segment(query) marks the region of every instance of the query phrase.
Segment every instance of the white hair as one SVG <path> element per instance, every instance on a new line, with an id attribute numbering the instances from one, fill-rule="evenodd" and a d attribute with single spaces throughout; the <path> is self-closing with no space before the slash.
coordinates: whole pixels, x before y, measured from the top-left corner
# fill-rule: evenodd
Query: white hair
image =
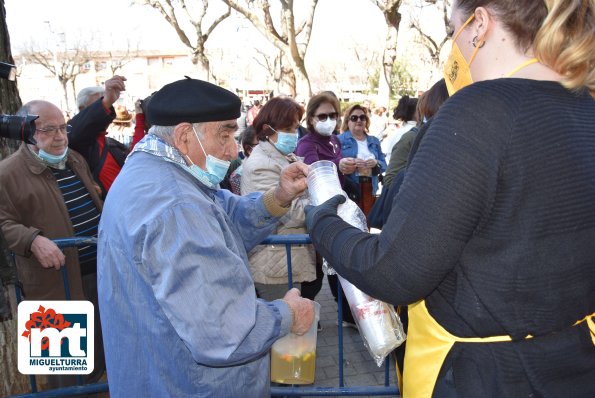
<path id="1" fill-rule="evenodd" d="M 94 86 L 88 87 L 83 89 L 78 93 L 76 101 L 77 102 L 77 106 L 79 110 L 84 108 L 90 105 L 88 102 L 90 97 L 99 94 L 103 94 L 105 92 L 105 88 L 100 86 Z"/>
<path id="2" fill-rule="evenodd" d="M 147 134 L 152 134 L 163 139 L 165 141 L 169 143 L 173 143 L 173 139 L 174 131 L 176 126 L 164 126 L 154 125 L 148 130 Z M 203 127 L 204 123 L 192 123 L 193 126 L 199 138 L 203 138 Z"/>
<path id="3" fill-rule="evenodd" d="M 163 139 L 164 140 L 169 143 L 172 143 L 172 139 L 174 132 L 175 126 L 162 126 L 154 125 L 148 130 L 147 134 L 151 134 Z"/>

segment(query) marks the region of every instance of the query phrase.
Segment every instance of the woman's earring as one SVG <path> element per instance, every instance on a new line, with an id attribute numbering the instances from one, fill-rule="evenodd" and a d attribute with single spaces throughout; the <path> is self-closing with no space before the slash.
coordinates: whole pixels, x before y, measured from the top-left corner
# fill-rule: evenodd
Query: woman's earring
<path id="1" fill-rule="evenodd" d="M 477 36 L 473 37 L 472 42 L 473 47 L 477 47 L 478 36 L 476 35 Z M 485 41 L 482 40 L 479 45 L 479 48 L 481 48 L 485 45 Z"/>

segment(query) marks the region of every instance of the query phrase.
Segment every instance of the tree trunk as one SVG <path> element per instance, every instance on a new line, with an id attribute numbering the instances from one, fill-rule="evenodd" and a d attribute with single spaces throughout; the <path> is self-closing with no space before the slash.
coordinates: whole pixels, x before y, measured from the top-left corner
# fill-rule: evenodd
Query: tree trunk
<path id="1" fill-rule="evenodd" d="M 296 81 L 296 77 L 293 69 L 292 68 L 288 68 L 282 67 L 284 68 L 282 74 L 282 80 L 285 84 L 287 88 L 289 91 L 289 95 L 290 95 L 295 98 L 298 92 L 297 90 Z"/>
<path id="2" fill-rule="evenodd" d="M 64 100 L 60 104 L 56 104 L 61 110 L 65 110 L 69 108 L 68 98 L 68 80 L 64 80 L 60 79 L 59 81 L 63 91 L 63 98 Z"/>
<path id="3" fill-rule="evenodd" d="M 223 2 L 247 18 L 258 31 L 265 36 L 265 38 L 279 50 L 284 53 L 289 65 L 294 71 L 296 78 L 296 91 L 303 95 L 312 96 L 311 86 L 304 62 L 306 50 L 310 39 L 310 34 L 315 10 L 318 0 L 312 0 L 306 16 L 304 20 L 303 34 L 304 41 L 301 43 L 302 49 L 298 44 L 295 37 L 300 34 L 296 29 L 293 11 L 293 1 L 282 2 L 282 32 L 278 32 L 272 22 L 269 9 L 269 2 L 265 0 L 258 2 L 264 13 L 264 18 L 260 18 L 247 7 L 242 6 L 238 0 L 223 0 Z"/>
<path id="4" fill-rule="evenodd" d="M 398 10 L 401 2 L 398 1 L 389 8 L 385 10 L 384 15 L 388 30 L 387 29 L 386 43 L 383 54 L 382 61 L 382 67 L 380 72 L 379 81 L 378 104 L 385 105 L 390 108 L 391 92 L 391 81 L 393 66 L 396 59 L 397 49 L 398 30 L 401 18 L 401 16 Z"/>
<path id="5" fill-rule="evenodd" d="M 304 60 L 300 59 L 296 62 L 295 75 L 295 91 L 301 93 L 306 93 L 307 96 L 310 97 L 312 96 L 311 84 L 306 70 Z M 296 93 L 295 92 L 291 94 L 295 97 Z"/>
<path id="6" fill-rule="evenodd" d="M 28 378 L 18 372 L 17 359 L 17 322 L 16 305 L 14 293 L 14 285 L 8 280 L 6 284 L 0 282 L 0 294 L 3 298 L 9 313 L 0 319 L 0 375 L 0 396 L 5 396 L 24 393 L 30 390 Z M 0 79 L 0 106 L 2 113 L 13 114 L 20 108 L 21 102 L 15 82 Z M 11 53 L 10 42 L 6 20 L 6 14 L 4 0 L 0 0 L 0 59 L 10 63 L 14 63 Z M 18 148 L 20 142 L 14 140 L 1 138 L 0 143 L 0 161 Z M 15 269 L 8 264 L 4 251 L 4 246 L 1 255 L 4 260 L 0 264 L 2 275 L 2 279 L 12 279 Z M 4 244 L 3 236 L 0 243 Z"/>
<path id="7" fill-rule="evenodd" d="M 0 79 L 0 113 L 5 114 L 13 114 L 21 107 L 21 101 L 17 89 L 16 82 Z M 5 11 L 4 0 L 0 0 L 0 10 L 1 16 L 0 25 L 0 58 L 2 61 L 15 64 L 11 54 L 10 41 L 6 21 L 6 15 Z M 0 138 L 0 160 L 5 158 L 18 149 L 20 142 L 10 139 Z"/>

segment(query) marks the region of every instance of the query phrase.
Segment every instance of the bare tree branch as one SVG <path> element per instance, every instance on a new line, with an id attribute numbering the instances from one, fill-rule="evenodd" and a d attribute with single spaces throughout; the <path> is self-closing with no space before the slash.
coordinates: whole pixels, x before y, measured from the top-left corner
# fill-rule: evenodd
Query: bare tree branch
<path id="1" fill-rule="evenodd" d="M 199 63 L 207 74 L 207 77 L 214 77 L 213 73 L 210 69 L 210 63 L 206 53 L 205 45 L 208 39 L 216 27 L 224 20 L 231 15 L 231 7 L 228 6 L 227 11 L 219 16 L 208 26 L 202 26 L 208 10 L 209 4 L 208 0 L 202 0 L 201 7 L 198 6 L 194 16 L 184 0 L 135 0 L 138 4 L 150 6 L 160 12 L 164 18 L 174 30 L 183 44 L 190 49 L 192 57 L 192 61 L 195 65 Z M 195 38 L 193 42 L 187 32 L 183 29 L 181 24 L 184 20 L 191 24 L 194 30 Z M 176 15 L 176 10 L 179 11 Z"/>
<path id="2" fill-rule="evenodd" d="M 21 58 L 27 62 L 41 65 L 56 77 L 63 89 L 64 107 L 65 109 L 69 108 L 69 98 L 67 86 L 74 81 L 79 74 L 86 72 L 85 66 L 96 57 L 97 53 L 88 50 L 87 45 L 79 37 L 73 42 L 64 40 L 62 48 L 55 47 L 53 50 L 51 46 L 47 46 L 42 49 L 38 48 L 32 43 L 27 44 L 24 50 L 21 54 Z"/>
<path id="3" fill-rule="evenodd" d="M 441 51 L 448 39 L 448 21 L 447 9 L 449 4 L 448 0 L 419 0 L 414 4 L 414 8 L 418 8 L 418 12 L 412 14 L 410 27 L 416 31 L 420 37 L 421 44 L 429 51 L 430 59 L 435 68 L 439 68 Z M 435 8 L 439 6 L 444 26 L 444 34 L 439 40 L 424 31 L 419 20 L 419 16 L 424 8 L 429 6 Z"/>
<path id="4" fill-rule="evenodd" d="M 110 69 L 112 73 L 112 76 L 116 74 L 117 71 L 122 69 L 126 65 L 130 63 L 135 59 L 138 54 L 138 50 L 131 50 L 130 46 L 130 42 L 127 42 L 127 47 L 124 53 L 110 50 L 108 52 L 109 57 L 110 61 Z"/>
<path id="5" fill-rule="evenodd" d="M 223 14 L 213 22 L 206 32 L 207 33 L 203 35 L 204 39 L 205 42 L 216 27 L 220 23 L 224 20 L 231 15 L 231 7 L 228 7 L 228 8 L 227 12 Z"/>
<path id="6" fill-rule="evenodd" d="M 304 91 L 311 95 L 311 87 L 304 60 L 310 38 L 314 14 L 318 0 L 310 0 L 308 11 L 303 21 L 297 24 L 296 23 L 293 9 L 294 5 L 293 0 L 278 0 L 281 7 L 281 16 L 280 23 L 282 32 L 278 32 L 270 13 L 270 5 L 268 0 L 221 0 L 248 19 L 257 30 L 271 43 L 278 49 L 284 53 L 286 58 L 295 74 L 299 75 L 301 81 L 305 86 Z M 262 17 L 253 11 L 255 5 L 262 10 Z M 301 33 L 299 41 L 297 37 Z"/>
<path id="7" fill-rule="evenodd" d="M 166 6 L 167 6 L 167 10 L 165 10 L 164 5 L 158 0 L 146 0 L 140 4 L 145 4 L 150 6 L 154 8 L 160 12 L 163 16 L 166 21 L 173 27 L 183 44 L 190 48 L 193 48 L 185 32 L 181 29 L 179 25 L 172 5 L 170 0 L 163 0 Z"/>
<path id="8" fill-rule="evenodd" d="M 403 0 L 370 0 L 382 11 L 387 27 L 387 33 L 382 58 L 382 62 L 380 68 L 380 73 L 378 98 L 380 103 L 390 104 L 391 86 L 392 70 L 396 59 L 397 49 L 397 40 L 399 27 L 401 19 L 401 15 L 398 11 Z"/>

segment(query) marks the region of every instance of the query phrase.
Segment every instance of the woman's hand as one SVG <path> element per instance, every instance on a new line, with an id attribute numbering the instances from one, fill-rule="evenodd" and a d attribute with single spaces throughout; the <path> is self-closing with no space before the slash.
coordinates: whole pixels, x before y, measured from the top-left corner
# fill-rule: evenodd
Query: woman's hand
<path id="1" fill-rule="evenodd" d="M 378 163 L 378 161 L 374 158 L 370 158 L 364 161 L 365 166 L 364 164 L 365 169 L 366 168 L 371 168 L 369 169 L 376 167 L 376 166 Z"/>
<path id="2" fill-rule="evenodd" d="M 343 174 L 351 174 L 356 171 L 357 167 L 357 160 L 354 158 L 342 158 L 339 163 L 339 171 Z"/>

